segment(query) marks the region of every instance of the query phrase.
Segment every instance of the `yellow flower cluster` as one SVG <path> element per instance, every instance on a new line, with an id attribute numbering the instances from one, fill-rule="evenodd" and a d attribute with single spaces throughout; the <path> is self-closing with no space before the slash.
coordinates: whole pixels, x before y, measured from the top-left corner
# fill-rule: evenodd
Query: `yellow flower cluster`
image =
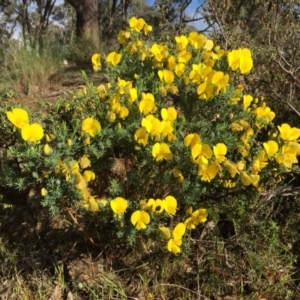
<path id="1" fill-rule="evenodd" d="M 44 132 L 42 126 L 37 123 L 29 124 L 29 120 L 28 113 L 24 110 L 20 108 L 16 108 L 11 111 L 7 111 L 7 117 L 10 122 L 17 128 L 21 130 L 21 135 L 23 140 L 28 142 L 35 143 L 39 142 L 43 137 L 44 136 Z"/>
<path id="2" fill-rule="evenodd" d="M 193 212 L 192 208 L 190 207 L 187 211 L 190 216 L 183 222 L 185 223 L 178 223 L 172 231 L 167 227 L 161 226 L 160 225 L 159 229 L 164 239 L 168 240 L 167 247 L 168 251 L 177 254 L 181 252 L 182 238 L 186 231 L 186 229 L 190 229 L 191 230 L 196 228 L 196 226 L 205 222 L 206 222 L 208 214 L 206 209 L 198 209 Z"/>

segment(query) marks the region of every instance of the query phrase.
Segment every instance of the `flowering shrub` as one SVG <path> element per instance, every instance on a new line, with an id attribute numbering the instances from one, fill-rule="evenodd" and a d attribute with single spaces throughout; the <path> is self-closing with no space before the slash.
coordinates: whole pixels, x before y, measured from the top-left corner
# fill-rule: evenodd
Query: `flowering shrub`
<path id="1" fill-rule="evenodd" d="M 95 87 L 88 83 L 84 89 L 76 93 L 71 101 L 62 99 L 54 107 L 46 103 L 47 114 L 42 122 L 30 124 L 27 112 L 19 108 L 10 109 L 6 114 L 18 138 L 9 148 L 2 153 L 1 181 L 3 185 L 25 190 L 30 186 L 40 191 L 40 197 L 35 197 L 54 214 L 65 208 L 78 206 L 99 214 L 99 224 L 115 224 L 109 228 L 116 231 L 119 238 L 124 238 L 130 243 L 134 243 L 136 235 L 144 235 L 163 242 L 167 250 L 175 254 L 179 253 L 186 236 L 198 226 L 206 222 L 212 207 L 206 207 L 207 200 L 221 194 L 225 196 L 233 191 L 242 193 L 250 188 L 253 193 L 263 193 L 271 185 L 281 181 L 297 162 L 297 156 L 300 152 L 300 145 L 297 141 L 300 135 L 300 129 L 284 124 L 277 127 L 272 123 L 275 115 L 263 100 L 243 92 L 243 86 L 235 83 L 233 72 L 245 74 L 251 71 L 253 62 L 250 49 L 241 49 L 225 52 L 210 39 L 195 32 L 176 37 L 173 41 L 151 43 L 143 40 L 145 35 L 150 35 L 152 28 L 142 19 L 133 18 L 129 21 L 130 29 L 119 33 L 118 40 L 122 47 L 121 51 L 110 52 L 102 63 L 100 54 L 94 54 L 92 58 L 93 70 L 98 71 L 105 62 L 108 82 Z M 18 168 L 8 171 L 12 157 L 19 162 Z"/>

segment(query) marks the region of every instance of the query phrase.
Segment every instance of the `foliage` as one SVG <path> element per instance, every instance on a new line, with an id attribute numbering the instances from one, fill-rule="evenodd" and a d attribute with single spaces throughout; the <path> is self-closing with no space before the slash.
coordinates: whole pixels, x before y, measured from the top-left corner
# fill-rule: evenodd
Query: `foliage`
<path id="1" fill-rule="evenodd" d="M 90 59 L 93 54 L 97 51 L 97 49 L 92 40 L 85 38 L 75 38 L 66 49 L 66 53 L 65 55 L 67 60 L 73 63 L 75 63 L 79 66 L 84 66 L 86 67 L 90 65 Z"/>

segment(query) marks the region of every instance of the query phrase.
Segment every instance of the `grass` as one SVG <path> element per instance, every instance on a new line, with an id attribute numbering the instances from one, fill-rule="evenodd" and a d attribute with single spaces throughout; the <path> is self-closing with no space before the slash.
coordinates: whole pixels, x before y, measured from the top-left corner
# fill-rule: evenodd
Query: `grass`
<path id="1" fill-rule="evenodd" d="M 4 55 L 1 67 L 1 75 L 0 79 L 1 87 L 0 93 L 3 95 L 9 91 L 13 91 L 18 95 L 23 94 L 27 95 L 40 94 L 44 93 L 49 90 L 52 75 L 57 73 L 62 70 L 63 64 L 63 58 L 58 49 L 46 43 L 43 51 L 32 49 L 28 46 L 16 41 L 10 41 Z"/>

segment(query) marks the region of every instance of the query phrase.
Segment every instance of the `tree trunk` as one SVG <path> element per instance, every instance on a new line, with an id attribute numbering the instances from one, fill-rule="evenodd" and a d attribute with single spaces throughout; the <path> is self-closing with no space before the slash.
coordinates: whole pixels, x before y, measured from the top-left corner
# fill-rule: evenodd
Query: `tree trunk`
<path id="1" fill-rule="evenodd" d="M 77 37 L 86 38 L 91 39 L 97 47 L 99 44 L 99 39 L 98 16 L 98 0 L 66 0 L 66 2 L 70 4 L 76 11 L 76 33 Z"/>

